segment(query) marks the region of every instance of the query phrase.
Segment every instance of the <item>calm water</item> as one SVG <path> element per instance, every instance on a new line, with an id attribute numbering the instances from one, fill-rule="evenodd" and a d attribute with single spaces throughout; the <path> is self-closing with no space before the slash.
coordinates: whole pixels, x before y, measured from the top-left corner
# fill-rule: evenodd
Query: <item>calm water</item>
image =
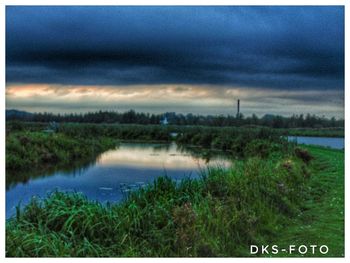
<path id="1" fill-rule="evenodd" d="M 295 141 L 299 144 L 306 144 L 323 146 L 332 148 L 337 149 L 344 149 L 344 138 L 323 137 L 313 137 L 293 136 L 288 136 L 288 140 L 291 141 Z"/>
<path id="2" fill-rule="evenodd" d="M 63 191 L 75 191 L 84 193 L 90 200 L 109 201 L 119 201 L 123 199 L 123 192 L 142 186 L 153 181 L 156 177 L 161 176 L 166 174 L 175 180 L 179 180 L 185 177 L 196 178 L 199 174 L 199 169 L 211 165 L 229 166 L 230 163 L 226 156 L 215 154 L 207 155 L 206 159 L 202 158 L 192 150 L 179 148 L 176 144 L 139 144 L 125 143 L 114 149 L 101 154 L 93 163 L 66 171 L 59 171 L 44 175 L 36 174 L 23 176 L 29 179 L 24 182 L 13 182 L 7 187 L 6 196 L 6 214 L 7 218 L 15 213 L 15 207 L 20 201 L 22 205 L 27 203 L 33 195 L 45 198 L 46 194 L 56 189 Z"/>

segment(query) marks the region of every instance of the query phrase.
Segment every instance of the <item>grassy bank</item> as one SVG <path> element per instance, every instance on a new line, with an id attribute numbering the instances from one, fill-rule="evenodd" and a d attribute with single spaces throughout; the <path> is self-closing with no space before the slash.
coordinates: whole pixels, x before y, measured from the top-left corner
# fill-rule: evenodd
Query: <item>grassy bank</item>
<path id="1" fill-rule="evenodd" d="M 302 211 L 296 218 L 292 218 L 289 223 L 289 227 L 285 229 L 275 243 L 279 243 L 283 248 L 290 244 L 302 244 L 309 245 L 316 244 L 320 245 L 324 244 L 329 247 L 329 252 L 327 256 L 337 257 L 344 256 L 344 211 L 344 202 L 345 198 L 344 193 L 344 151 L 327 149 L 320 147 L 308 146 L 306 147 L 315 158 L 312 164 L 312 168 L 314 176 L 311 176 L 308 186 L 310 190 Z M 325 256 L 317 252 L 314 256 Z"/>
<path id="2" fill-rule="evenodd" d="M 125 140 L 156 140 L 169 141 L 174 138 L 169 133 L 174 132 L 181 134 L 192 133 L 199 130 L 202 131 L 197 135 L 199 136 L 203 130 L 205 134 L 219 134 L 223 133 L 234 134 L 234 135 L 248 133 L 259 134 L 260 130 L 265 130 L 271 133 L 280 135 L 301 136 L 330 137 L 344 137 L 344 128 L 340 127 L 330 128 L 292 128 L 288 129 L 280 128 L 270 128 L 262 126 L 253 125 L 238 127 L 230 126 L 222 127 L 218 127 L 202 126 L 198 125 L 194 126 L 180 125 L 157 125 L 151 124 L 147 125 L 133 124 L 108 124 L 70 123 L 61 123 L 59 128 L 60 132 L 64 133 L 71 136 L 91 136 L 91 135 L 116 137 Z M 8 121 L 6 124 L 6 129 L 7 133 L 15 131 L 40 131 L 44 129 L 48 126 L 48 123 L 34 122 Z"/>
<path id="3" fill-rule="evenodd" d="M 286 140 L 281 139 L 277 132 L 267 128 L 257 129 L 219 128 L 201 127 L 188 127 L 152 125 L 147 126 L 143 125 L 66 124 L 60 125 L 56 133 L 47 133 L 43 132 L 43 126 L 20 123 L 13 123 L 7 126 L 6 147 L 6 161 L 7 169 L 21 170 L 30 167 L 35 167 L 49 164 L 54 165 L 60 162 L 64 163 L 70 161 L 83 158 L 107 149 L 114 145 L 114 140 L 141 141 L 158 141 L 167 142 L 174 140 L 181 145 L 193 145 L 203 147 L 208 149 L 213 148 L 225 151 L 230 151 L 237 154 L 249 153 L 267 155 L 271 151 L 270 147 L 282 149 L 288 146 Z M 170 134 L 173 132 L 177 134 L 175 137 Z"/>
<path id="4" fill-rule="evenodd" d="M 59 131 L 65 135 L 83 137 L 90 136 L 105 136 L 121 140 L 144 141 L 170 141 L 175 140 L 177 144 L 187 146 L 192 145 L 202 147 L 208 149 L 214 149 L 231 152 L 235 155 L 245 156 L 256 155 L 261 155 L 265 157 L 272 151 L 281 150 L 288 148 L 287 140 L 281 138 L 280 133 L 273 129 L 267 128 L 248 128 L 226 127 L 185 126 L 139 125 L 110 125 L 102 124 L 98 125 L 94 124 L 65 124 L 60 127 Z M 175 132 L 176 136 L 170 134 Z"/>
<path id="5" fill-rule="evenodd" d="M 71 136 L 61 133 L 50 133 L 26 131 L 10 132 L 6 137 L 6 171 L 13 176 L 14 172 L 18 173 L 25 170 L 39 170 L 46 171 L 51 167 L 58 166 L 62 167 L 69 164 L 94 157 L 98 154 L 110 148 L 115 147 L 116 141 L 110 138 L 102 137 L 85 137 Z"/>
<path id="6" fill-rule="evenodd" d="M 249 244 L 262 244 L 272 241 L 284 227 L 286 218 L 298 216 L 308 193 L 308 182 L 310 175 L 308 162 L 310 157 L 307 152 L 297 150 L 286 153 L 275 152 L 266 158 L 252 157 L 235 162 L 230 169 L 212 168 L 202 174 L 200 180 L 183 180 L 179 185 L 165 177 L 161 177 L 147 188 L 134 193 L 123 203 L 104 206 L 99 203 L 89 201 L 79 194 L 54 193 L 46 199 L 39 201 L 34 199 L 25 209 L 6 223 L 6 256 L 245 256 L 249 254 Z"/>
<path id="7" fill-rule="evenodd" d="M 185 179 L 179 184 L 166 177 L 161 177 L 146 188 L 132 193 L 123 203 L 106 205 L 88 200 L 82 195 L 56 192 L 42 200 L 35 199 L 6 223 L 6 256 L 36 256 L 191 256 L 250 256 L 248 247 L 252 244 L 258 245 L 277 244 L 281 247 L 293 244 L 326 244 L 330 249 L 328 256 L 342 256 L 344 252 L 344 152 L 318 147 L 297 147 L 281 138 L 280 134 L 268 129 L 251 129 L 188 127 L 177 130 L 172 126 L 108 125 L 68 125 L 61 125 L 58 133 L 49 134 L 33 130 L 13 130 L 7 134 L 6 155 L 7 169 L 51 166 L 92 155 L 115 145 L 115 140 L 130 139 L 167 141 L 172 139 L 169 132 L 177 132 L 176 142 L 181 145 L 192 145 L 223 150 L 239 156 L 233 162 L 231 168 L 225 170 L 219 167 L 208 168 L 198 180 Z"/>
<path id="8" fill-rule="evenodd" d="M 279 131 L 282 135 L 292 136 L 296 136 L 317 137 L 344 137 L 345 132 L 343 127 L 338 127 L 340 128 L 304 128 L 284 129 L 278 129 Z"/>
<path id="9" fill-rule="evenodd" d="M 12 122 L 7 126 L 6 147 L 6 186 L 8 187 L 17 182 L 25 182 L 30 178 L 46 175 L 58 170 L 67 170 L 77 167 L 87 165 L 95 160 L 96 156 L 100 153 L 115 146 L 116 141 L 151 142 L 169 142 L 174 140 L 185 148 L 191 145 L 197 146 L 197 153 L 207 159 L 213 149 L 225 151 L 238 157 L 255 156 L 265 157 L 273 151 L 288 151 L 290 145 L 270 129 L 247 129 L 225 128 L 164 126 L 158 125 L 120 125 L 86 124 L 60 124 L 56 132 L 44 132 L 45 126 L 41 123 L 30 123 Z M 177 137 L 171 134 L 177 132 Z"/>

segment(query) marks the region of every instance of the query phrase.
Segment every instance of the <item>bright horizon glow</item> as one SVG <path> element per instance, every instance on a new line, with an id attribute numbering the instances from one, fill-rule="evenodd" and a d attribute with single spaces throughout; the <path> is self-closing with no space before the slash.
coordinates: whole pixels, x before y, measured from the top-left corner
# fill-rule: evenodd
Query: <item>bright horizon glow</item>
<path id="1" fill-rule="evenodd" d="M 31 112 L 73 113 L 81 113 L 101 110 L 116 111 L 126 111 L 132 109 L 138 112 L 158 113 L 173 112 L 186 114 L 190 113 L 204 115 L 236 114 L 236 100 L 241 99 L 241 111 L 246 117 L 254 113 L 259 116 L 266 114 L 273 114 L 287 116 L 294 114 L 315 114 L 320 116 L 344 118 L 344 92 L 337 90 L 282 90 L 262 88 L 253 88 L 226 86 L 204 85 L 180 85 L 176 84 L 152 85 L 103 86 L 63 85 L 41 84 L 11 84 L 6 86 L 6 109 L 12 109 L 25 110 Z"/>
<path id="2" fill-rule="evenodd" d="M 156 113 L 173 112 L 200 115 L 236 115 L 236 100 L 241 99 L 241 112 L 245 116 L 270 114 L 288 116 L 295 114 L 314 114 L 318 116 L 344 118 L 344 6 L 250 6 L 155 6 L 151 7 L 93 6 L 60 6 L 6 6 L 6 108 L 34 112 L 71 113 L 95 112 L 100 110 L 124 112 L 132 109 L 138 112 Z"/>

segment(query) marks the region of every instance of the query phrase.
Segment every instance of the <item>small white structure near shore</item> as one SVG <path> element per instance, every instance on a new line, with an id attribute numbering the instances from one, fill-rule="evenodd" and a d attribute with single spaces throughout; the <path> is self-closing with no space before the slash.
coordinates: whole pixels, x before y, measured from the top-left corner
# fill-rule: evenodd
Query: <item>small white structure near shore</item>
<path id="1" fill-rule="evenodd" d="M 169 122 L 168 121 L 166 116 L 164 116 L 164 119 L 160 121 L 160 124 L 164 125 L 168 125 Z"/>
<path id="2" fill-rule="evenodd" d="M 59 125 L 59 124 L 54 121 L 52 122 L 50 122 L 48 127 L 44 130 L 43 131 L 43 132 L 48 133 L 54 133 L 58 131 Z"/>

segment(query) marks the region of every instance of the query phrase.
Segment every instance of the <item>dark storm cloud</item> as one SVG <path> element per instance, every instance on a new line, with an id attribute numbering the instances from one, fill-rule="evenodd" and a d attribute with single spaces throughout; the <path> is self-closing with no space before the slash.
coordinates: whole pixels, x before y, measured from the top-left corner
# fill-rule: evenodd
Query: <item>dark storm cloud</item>
<path id="1" fill-rule="evenodd" d="M 7 64 L 6 75 L 8 83 L 43 83 L 97 85 L 156 84 L 170 83 L 232 85 L 277 88 L 331 88 L 342 89 L 344 84 L 344 12 L 342 7 L 15 7 L 11 6 L 6 8 L 6 58 Z"/>

